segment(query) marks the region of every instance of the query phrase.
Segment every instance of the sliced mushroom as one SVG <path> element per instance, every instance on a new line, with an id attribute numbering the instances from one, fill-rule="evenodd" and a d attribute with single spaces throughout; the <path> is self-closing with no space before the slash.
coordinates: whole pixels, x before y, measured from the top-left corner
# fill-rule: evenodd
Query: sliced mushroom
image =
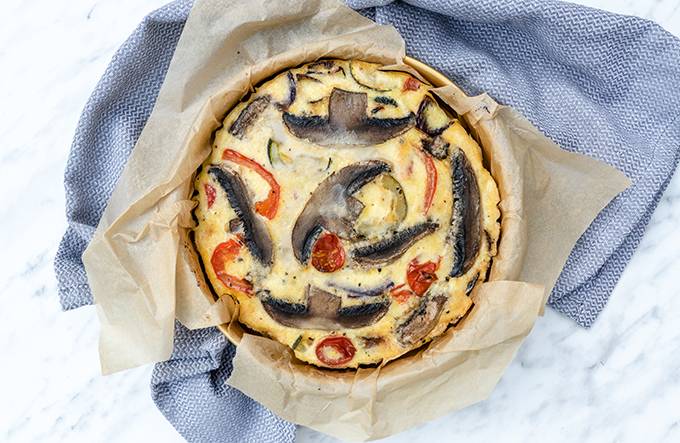
<path id="1" fill-rule="evenodd" d="M 442 311 L 448 298 L 444 294 L 438 293 L 430 293 L 422 298 L 419 304 L 407 319 L 396 327 L 395 331 L 397 339 L 403 346 L 412 346 L 424 338 L 436 325 Z"/>
<path id="2" fill-rule="evenodd" d="M 274 297 L 267 291 L 263 291 L 258 294 L 265 309 L 272 317 L 280 323 L 286 325 L 289 323 L 291 318 L 307 315 L 309 311 L 307 305 L 302 303 L 296 303 Z"/>
<path id="3" fill-rule="evenodd" d="M 271 81 L 271 85 L 275 87 L 270 92 L 270 101 L 280 110 L 284 111 L 288 109 L 290 105 L 294 102 L 297 94 L 297 83 L 296 85 L 295 77 L 292 72 L 288 71 L 285 75 L 278 77 Z"/>
<path id="4" fill-rule="evenodd" d="M 396 259 L 402 255 L 416 242 L 425 236 L 434 232 L 440 226 L 436 223 L 432 222 L 424 222 L 396 232 L 389 237 L 373 243 L 355 248 L 352 252 L 352 258 L 357 262 L 361 264 L 379 264 L 388 263 Z"/>
<path id="5" fill-rule="evenodd" d="M 288 95 L 287 99 L 276 104 L 279 109 L 287 109 L 295 100 L 297 93 L 297 87 L 295 79 L 292 73 L 290 71 L 287 73 L 288 87 Z"/>
<path id="6" fill-rule="evenodd" d="M 421 131 L 427 135 L 422 141 L 422 148 L 436 158 L 442 160 L 448 156 L 449 148 L 450 144 L 440 137 L 444 130 L 450 126 L 451 120 L 442 109 L 438 107 L 435 101 L 427 95 L 420 104 L 416 119 L 416 127 Z"/>
<path id="7" fill-rule="evenodd" d="M 450 240 L 452 244 L 453 265 L 449 274 L 452 277 L 458 277 L 466 273 L 473 265 L 479 252 L 481 231 L 480 208 L 480 195 L 476 177 L 463 151 L 459 148 L 452 156 L 453 208 L 450 226 Z"/>
<path id="8" fill-rule="evenodd" d="M 239 115 L 229 128 L 229 133 L 238 138 L 242 139 L 246 132 L 252 125 L 259 116 L 266 108 L 269 104 L 271 100 L 269 96 L 260 96 L 251 101 L 240 113 Z"/>
<path id="9" fill-rule="evenodd" d="M 331 60 L 324 60 L 312 63 L 307 65 L 307 74 L 334 74 L 340 72 L 345 76 L 345 72 L 342 67 Z"/>
<path id="10" fill-rule="evenodd" d="M 357 319 L 372 319 L 377 314 L 381 314 L 380 316 L 384 315 L 389 304 L 385 299 L 379 302 L 365 303 L 343 307 L 338 310 L 338 316 L 339 322 L 345 326 L 348 324 L 356 324 L 359 320 Z M 368 324 L 373 322 L 371 320 Z"/>
<path id="11" fill-rule="evenodd" d="M 442 160 L 448 157 L 449 150 L 450 144 L 443 139 L 443 138 L 439 136 L 432 137 L 427 137 L 422 140 L 422 145 L 423 149 L 435 158 Z"/>
<path id="12" fill-rule="evenodd" d="M 415 117 L 412 113 L 402 118 L 391 118 L 383 119 L 368 117 L 367 112 L 367 94 L 347 91 L 335 88 L 331 92 L 329 100 L 329 109 L 327 117 L 318 116 L 296 115 L 288 113 L 283 113 L 283 120 L 288 128 L 296 137 L 306 139 L 314 143 L 324 146 L 368 146 L 382 143 L 403 133 L 415 124 Z"/>
<path id="13" fill-rule="evenodd" d="M 225 168 L 217 166 L 211 166 L 208 171 L 215 179 L 226 193 L 227 199 L 230 205 L 234 210 L 240 222 L 244 237 L 246 246 L 254 257 L 264 266 L 272 265 L 273 249 L 272 241 L 268 231 L 261 219 L 253 212 L 253 204 L 243 181 L 237 173 Z"/>
<path id="14" fill-rule="evenodd" d="M 468 283 L 466 287 L 465 295 L 469 295 L 471 293 L 475 286 L 479 278 L 480 274 L 478 273 L 473 276 L 473 277 Z"/>
<path id="15" fill-rule="evenodd" d="M 328 285 L 334 288 L 339 289 L 346 293 L 348 297 L 352 298 L 373 297 L 379 296 L 383 294 L 394 286 L 394 282 L 391 281 L 387 281 L 377 286 L 371 288 L 357 287 L 350 287 L 335 283 L 331 283 Z"/>
<path id="16" fill-rule="evenodd" d="M 291 302 L 274 297 L 267 291 L 261 291 L 258 295 L 265 310 L 274 320 L 283 325 L 303 329 L 310 329 L 331 330 L 343 328 L 353 329 L 367 326 L 376 322 L 385 315 L 389 307 L 389 300 L 385 298 L 379 301 L 341 307 L 342 298 L 314 286 L 308 286 L 305 303 Z"/>
<path id="17" fill-rule="evenodd" d="M 416 122 L 416 127 L 430 136 L 433 137 L 440 135 L 444 130 L 450 126 L 451 122 L 449 118 L 446 114 L 436 103 L 431 97 L 425 96 L 420 105 L 417 113 Z"/>
<path id="18" fill-rule="evenodd" d="M 298 81 L 306 80 L 315 82 L 320 83 L 321 83 L 321 80 L 306 74 L 296 74 L 295 78 Z"/>
<path id="19" fill-rule="evenodd" d="M 338 323 L 341 327 L 349 329 L 355 329 L 371 325 L 378 321 L 387 313 L 390 304 L 388 300 L 387 299 L 377 302 L 367 303 L 360 305 L 342 308 L 338 312 Z M 329 329 L 336 329 L 335 327 Z"/>
<path id="20" fill-rule="evenodd" d="M 353 224 L 363 208 L 363 204 L 351 196 L 367 183 L 380 174 L 391 171 L 389 165 L 382 161 L 372 160 L 352 164 L 337 171 L 320 183 L 307 202 L 303 210 L 297 219 L 292 232 L 292 244 L 295 257 L 303 264 L 308 261 L 315 238 L 325 229 L 336 234 L 342 238 L 351 238 L 354 234 Z"/>

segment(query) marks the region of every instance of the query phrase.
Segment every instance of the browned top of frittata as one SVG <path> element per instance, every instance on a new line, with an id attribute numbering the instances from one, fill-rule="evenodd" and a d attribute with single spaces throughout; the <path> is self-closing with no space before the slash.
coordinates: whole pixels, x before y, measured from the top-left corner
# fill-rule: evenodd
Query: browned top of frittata
<path id="1" fill-rule="evenodd" d="M 481 149 L 454 116 L 450 115 L 429 92 L 431 87 L 406 73 L 380 70 L 380 65 L 360 61 L 324 60 L 286 71 L 261 85 L 227 115 L 222 128 L 216 132 L 212 152 L 196 176 L 195 242 L 216 295 L 232 297 L 239 305 L 239 322 L 290 347 L 299 359 L 322 367 L 347 368 L 389 361 L 431 340 L 466 314 L 472 305 L 469 295 L 476 285 L 485 279 L 499 236 L 498 190 L 489 172 L 483 167 Z"/>

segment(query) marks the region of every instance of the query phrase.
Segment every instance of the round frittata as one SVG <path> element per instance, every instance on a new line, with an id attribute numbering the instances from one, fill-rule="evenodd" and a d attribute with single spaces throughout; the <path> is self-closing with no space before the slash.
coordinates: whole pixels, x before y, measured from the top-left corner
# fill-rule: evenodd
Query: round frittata
<path id="1" fill-rule="evenodd" d="M 500 234 L 497 185 L 483 164 L 481 149 L 453 114 L 443 108 L 430 92 L 431 86 L 404 72 L 381 70 L 381 65 L 355 60 L 323 60 L 285 71 L 265 82 L 229 112 L 213 140 L 212 151 L 195 178 L 195 243 L 210 284 L 218 297 L 229 296 L 238 304 L 238 320 L 249 328 L 289 346 L 299 359 L 325 368 L 348 368 L 390 361 L 442 334 L 449 325 L 457 323 L 472 307 L 470 295 L 476 284 L 485 280 Z"/>

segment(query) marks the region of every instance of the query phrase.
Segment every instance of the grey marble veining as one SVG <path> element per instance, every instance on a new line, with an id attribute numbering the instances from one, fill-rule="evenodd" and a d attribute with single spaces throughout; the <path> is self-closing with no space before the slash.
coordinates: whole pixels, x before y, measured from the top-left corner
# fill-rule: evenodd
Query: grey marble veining
<path id="1" fill-rule="evenodd" d="M 99 377 L 96 316 L 93 308 L 60 313 L 51 262 L 64 227 L 62 175 L 76 121 L 88 95 L 114 51 L 146 13 L 163 4 L 165 0 L 72 0 L 63 3 L 45 0 L 3 1 L 3 25 L 0 30 L 0 218 L 2 225 L 0 232 L 0 351 L 0 442 L 83 442 L 182 441 L 153 405 L 148 391 L 150 368 L 141 368 L 107 377 Z M 680 442 L 680 285 L 676 284 L 680 271 L 680 177 L 671 183 L 638 250 L 606 308 L 592 329 L 584 330 L 549 309 L 539 321 L 489 400 L 387 440 L 394 442 L 428 441 L 505 442 L 631 442 L 635 441 Z M 582 4 L 653 19 L 680 36 L 680 0 L 578 0 Z M 304 428 L 297 435 L 300 442 L 329 442 L 335 440 Z"/>

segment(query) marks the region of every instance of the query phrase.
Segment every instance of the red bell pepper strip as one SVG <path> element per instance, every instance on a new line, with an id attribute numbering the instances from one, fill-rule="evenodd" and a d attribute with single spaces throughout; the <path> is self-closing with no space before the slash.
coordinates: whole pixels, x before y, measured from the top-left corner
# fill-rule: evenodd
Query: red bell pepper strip
<path id="1" fill-rule="evenodd" d="M 238 256 L 240 250 L 243 245 L 242 242 L 236 239 L 231 239 L 218 245 L 213 252 L 211 259 L 211 264 L 216 275 L 225 286 L 236 291 L 249 295 L 253 295 L 253 286 L 249 281 L 234 276 L 227 273 L 225 269 L 226 265 Z"/>
<path id="2" fill-rule="evenodd" d="M 204 186 L 204 188 L 207 200 L 207 206 L 209 210 L 214 203 L 216 198 L 216 191 L 214 187 L 207 183 Z"/>
<path id="3" fill-rule="evenodd" d="M 427 215 L 431 207 L 437 186 L 438 179 L 438 175 L 436 167 L 432 158 L 429 154 L 419 149 L 419 153 L 425 165 L 427 178 L 426 185 L 424 203 L 424 213 Z"/>
<path id="4" fill-rule="evenodd" d="M 278 183 L 270 172 L 257 162 L 231 149 L 226 149 L 223 154 L 222 158 L 233 162 L 253 170 L 265 180 L 269 184 L 270 188 L 269 194 L 265 200 L 260 201 L 255 203 L 255 210 L 260 214 L 270 220 L 274 218 L 278 210 L 280 197 L 280 187 Z"/>
<path id="5" fill-rule="evenodd" d="M 343 336 L 330 336 L 323 339 L 316 347 L 315 352 L 318 359 L 323 363 L 329 366 L 337 366 L 342 365 L 352 360 L 356 352 L 356 349 L 352 343 L 351 340 Z M 328 355 L 330 350 L 331 355 Z"/>
<path id="6" fill-rule="evenodd" d="M 319 237 L 313 246 L 312 253 L 311 262 L 314 268 L 325 273 L 333 272 L 341 268 L 345 262 L 345 252 L 338 236 L 332 233 L 326 233 Z"/>

